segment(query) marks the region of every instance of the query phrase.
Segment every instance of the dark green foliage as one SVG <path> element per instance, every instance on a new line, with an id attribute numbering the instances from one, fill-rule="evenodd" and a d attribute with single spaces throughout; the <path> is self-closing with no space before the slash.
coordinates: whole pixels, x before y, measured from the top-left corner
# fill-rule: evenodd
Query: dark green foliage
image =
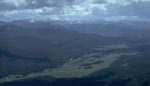
<path id="1" fill-rule="evenodd" d="M 48 24 L 48 26 L 43 25 L 39 26 L 37 23 L 36 25 L 32 24 L 29 26 L 21 26 L 14 24 L 7 24 L 5 25 L 1 25 L 0 28 L 0 69 L 1 69 L 0 73 L 0 77 L 5 76 L 11 74 L 24 74 L 32 72 L 37 72 L 42 71 L 46 69 L 60 66 L 67 62 L 72 58 L 77 58 L 85 54 L 91 53 L 90 52 L 94 49 L 101 45 L 108 44 L 110 40 L 100 36 L 92 34 L 85 34 L 74 31 L 68 30 L 62 27 Z"/>

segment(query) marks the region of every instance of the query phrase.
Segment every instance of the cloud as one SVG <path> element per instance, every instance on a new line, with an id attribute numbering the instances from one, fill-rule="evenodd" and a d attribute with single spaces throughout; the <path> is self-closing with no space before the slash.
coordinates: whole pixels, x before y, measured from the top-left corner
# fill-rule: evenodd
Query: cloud
<path id="1" fill-rule="evenodd" d="M 132 0 L 106 0 L 107 3 L 110 4 L 123 5 L 130 5 Z"/>
<path id="2" fill-rule="evenodd" d="M 9 5 L 13 5 L 17 7 L 18 7 L 22 6 L 27 5 L 26 0 L 2 0 L 2 2 Z"/>
<path id="3" fill-rule="evenodd" d="M 63 18 L 70 19 L 88 19 L 88 18 L 92 19 L 102 18 L 106 18 L 106 17 L 111 19 L 117 18 L 123 19 L 132 17 L 134 17 L 130 19 L 134 19 L 135 16 L 143 18 L 144 17 L 148 17 L 149 19 L 150 11 L 149 12 L 150 4 L 150 0 L 1 0 L 0 3 L 0 15 L 3 15 L 3 19 L 7 19 L 10 18 L 11 20 L 27 18 L 38 19 L 61 19 L 65 19 Z"/>
<path id="4" fill-rule="evenodd" d="M 92 2 L 94 1 L 88 0 L 84 2 L 83 3 L 70 6 L 67 6 L 63 8 L 64 14 L 67 15 L 76 15 L 81 16 L 88 15 L 92 15 L 96 13 L 96 11 L 99 12 L 101 12 L 102 15 L 107 13 L 107 9 L 105 4 L 99 4 Z"/>

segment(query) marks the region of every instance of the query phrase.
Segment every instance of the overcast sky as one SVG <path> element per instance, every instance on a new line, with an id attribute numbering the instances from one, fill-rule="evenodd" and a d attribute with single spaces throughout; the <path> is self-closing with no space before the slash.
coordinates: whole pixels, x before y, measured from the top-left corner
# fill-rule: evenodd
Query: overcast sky
<path id="1" fill-rule="evenodd" d="M 132 20 L 149 19 L 150 17 L 150 0 L 0 0 L 0 19 L 3 20 L 9 20 L 28 19 L 36 19 L 43 20 L 47 19 L 60 20 L 65 20 L 63 19 L 70 20 L 79 20 L 98 19 L 117 20 L 122 20 L 126 19 L 128 20 Z"/>

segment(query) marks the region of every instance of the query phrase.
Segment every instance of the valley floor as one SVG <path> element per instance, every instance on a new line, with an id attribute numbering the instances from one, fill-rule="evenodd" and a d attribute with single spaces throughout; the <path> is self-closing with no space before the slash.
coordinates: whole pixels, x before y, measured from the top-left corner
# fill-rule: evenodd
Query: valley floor
<path id="1" fill-rule="evenodd" d="M 56 78 L 79 78 L 87 76 L 97 71 L 99 71 L 110 67 L 112 63 L 116 61 L 123 56 L 126 56 L 135 55 L 139 53 L 135 51 L 130 52 L 126 51 L 131 49 L 131 47 L 130 46 L 123 44 L 119 44 L 121 45 L 109 45 L 101 47 L 99 47 L 94 50 L 90 53 L 79 58 L 75 59 L 69 59 L 71 60 L 63 65 L 63 66 L 51 69 L 47 69 L 42 72 L 36 73 L 31 73 L 27 75 L 10 75 L 6 77 L 0 79 L 0 83 L 9 82 L 20 80 L 23 80 L 37 77 L 44 76 L 50 76 Z M 124 66 L 127 66 L 128 64 L 129 63 L 125 63 Z"/>

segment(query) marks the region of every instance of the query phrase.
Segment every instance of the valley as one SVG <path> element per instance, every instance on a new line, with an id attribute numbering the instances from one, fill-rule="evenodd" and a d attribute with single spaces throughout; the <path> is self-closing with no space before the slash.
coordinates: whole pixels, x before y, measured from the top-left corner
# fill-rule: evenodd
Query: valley
<path id="1" fill-rule="evenodd" d="M 10 75 L 7 77 L 0 79 L 0 82 L 10 82 L 18 80 L 30 79 L 31 78 L 44 76 L 48 76 L 56 78 L 80 78 L 85 77 L 95 72 L 105 69 L 109 68 L 113 62 L 114 62 L 123 56 L 126 56 L 135 55 L 139 53 L 135 51 L 128 53 L 130 52 L 115 52 L 116 50 L 121 49 L 121 50 L 126 49 L 127 49 L 131 48 L 125 45 L 109 45 L 107 46 L 100 47 L 95 49 L 96 52 L 94 53 L 95 52 L 88 54 L 84 55 L 76 59 L 72 58 L 71 57 L 70 61 L 62 65 L 62 66 L 50 69 L 47 69 L 42 72 L 36 73 L 30 73 L 26 75 Z M 110 53 L 105 54 L 106 52 L 108 52 Z M 108 51 L 113 51 L 111 52 Z"/>
<path id="2" fill-rule="evenodd" d="M 89 83 L 86 81 L 90 80 L 94 85 L 98 80 L 98 84 L 94 86 L 100 85 L 104 86 L 104 85 L 108 86 L 117 82 L 125 83 L 130 84 L 129 82 L 137 82 L 137 80 L 140 76 L 140 73 L 144 73 L 144 75 L 149 75 L 150 70 L 149 69 L 150 66 L 149 61 L 150 44 L 149 35 L 149 31 L 145 32 L 140 32 L 140 29 L 136 30 L 132 28 L 129 28 L 123 24 L 119 25 L 113 24 L 113 27 L 108 27 L 112 25 L 111 23 L 106 25 L 101 23 L 96 25 L 101 25 L 98 27 L 99 31 L 91 32 L 93 24 L 94 25 L 96 29 L 95 22 L 94 24 L 71 23 L 67 22 L 68 23 L 56 22 L 45 22 L 39 21 L 35 22 L 19 21 L 20 22 L 14 21 L 16 22 L 2 24 L 0 27 L 0 70 L 1 68 L 0 75 L 0 83 L 3 86 L 9 86 L 8 84 L 24 84 L 29 82 L 36 83 L 47 83 L 51 86 L 59 84 L 65 84 L 65 86 L 70 82 L 80 82 L 84 84 Z M 110 29 L 104 30 L 104 28 L 108 28 L 112 29 L 115 28 L 115 33 L 110 31 L 108 30 Z M 77 27 L 83 28 L 85 30 L 79 31 Z M 121 27 L 125 27 L 121 31 L 119 28 Z M 125 34 L 130 30 L 132 31 L 128 34 Z M 90 27 L 84 27 L 87 25 Z M 103 35 L 104 32 L 107 35 Z M 40 80 L 38 82 L 35 80 Z M 115 34 L 115 36 L 112 34 L 113 33 Z M 137 73 L 135 72 L 140 71 Z"/>
<path id="3" fill-rule="evenodd" d="M 0 0 L 0 86 L 150 86 L 150 9 L 150 0 Z"/>

